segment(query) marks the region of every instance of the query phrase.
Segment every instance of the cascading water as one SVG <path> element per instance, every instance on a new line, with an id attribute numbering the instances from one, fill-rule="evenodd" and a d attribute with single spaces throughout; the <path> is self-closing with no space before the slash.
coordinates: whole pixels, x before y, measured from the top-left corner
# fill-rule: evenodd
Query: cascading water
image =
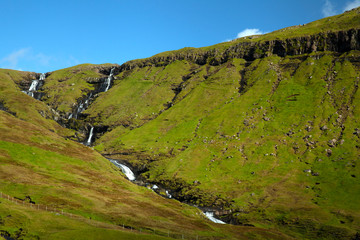
<path id="1" fill-rule="evenodd" d="M 130 181 L 134 181 L 136 179 L 135 175 L 131 170 L 130 168 L 122 164 L 115 160 L 111 159 L 108 160 L 111 162 L 122 170 L 122 171 L 127 177 Z"/>
<path id="2" fill-rule="evenodd" d="M 220 220 L 215 218 L 214 215 L 214 213 L 212 212 L 206 212 L 204 213 L 206 217 L 210 220 L 215 223 L 223 224 L 227 224 L 226 223 Z"/>
<path id="3" fill-rule="evenodd" d="M 88 139 L 86 143 L 87 146 L 90 146 L 91 144 L 91 139 L 92 141 L 94 127 L 91 127 L 91 128 Z"/>
<path id="4" fill-rule="evenodd" d="M 122 171 L 127 177 L 130 181 L 134 181 L 136 179 L 135 175 L 130 169 L 130 168 L 123 164 L 122 164 L 115 160 L 111 159 L 108 158 L 109 161 L 122 170 Z M 215 223 L 222 224 L 226 224 L 226 223 L 214 217 L 214 212 L 212 211 L 203 211 L 204 215 L 211 221 Z M 151 189 L 159 194 L 159 192 L 158 190 L 160 189 L 157 185 L 153 185 L 151 188 Z M 173 197 L 169 192 L 168 190 L 164 189 L 165 191 L 166 196 L 169 198 L 173 198 Z M 138 184 L 140 183 L 134 182 Z M 163 195 L 160 194 L 162 197 Z M 143 186 L 145 185 L 140 185 Z"/>
<path id="5" fill-rule="evenodd" d="M 39 80 L 33 80 L 28 91 L 32 93 L 33 92 L 37 90 L 37 85 L 38 87 Z"/>
<path id="6" fill-rule="evenodd" d="M 110 74 L 105 82 L 105 87 L 106 85 L 104 92 L 108 91 L 110 87 L 111 84 L 111 80 L 113 79 L 113 70 L 116 68 L 111 68 Z"/>
<path id="7" fill-rule="evenodd" d="M 28 90 L 29 91 L 24 91 L 25 93 L 34 98 L 38 100 L 41 98 L 41 94 L 39 93 L 37 93 L 37 91 L 42 84 L 45 79 L 45 74 L 43 73 L 41 73 L 39 79 L 35 80 L 33 80 Z"/>
<path id="8" fill-rule="evenodd" d="M 46 76 L 45 73 L 41 73 L 43 74 L 40 74 L 40 76 L 39 80 L 42 81 L 40 80 L 45 80 Z"/>
<path id="9" fill-rule="evenodd" d="M 84 100 L 83 100 L 79 103 L 77 108 L 67 117 L 69 121 L 72 118 L 78 119 L 80 113 L 87 109 L 89 107 L 91 98 L 93 97 L 93 95 L 99 92 L 104 92 L 108 91 L 111 86 L 111 82 L 113 79 L 114 72 L 113 74 L 113 72 L 115 68 L 116 67 L 111 68 L 110 73 L 106 80 L 101 84 L 100 88 L 89 94 L 89 96 Z"/>

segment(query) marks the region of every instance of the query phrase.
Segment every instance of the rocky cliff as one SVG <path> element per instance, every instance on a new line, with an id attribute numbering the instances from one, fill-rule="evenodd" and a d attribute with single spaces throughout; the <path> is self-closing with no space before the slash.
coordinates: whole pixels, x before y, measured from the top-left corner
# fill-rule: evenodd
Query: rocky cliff
<path id="1" fill-rule="evenodd" d="M 130 70 L 136 67 L 154 66 L 165 66 L 175 61 L 182 60 L 190 61 L 199 65 L 209 64 L 214 66 L 222 64 L 233 58 L 239 58 L 251 61 L 273 55 L 282 57 L 289 56 L 293 56 L 327 51 L 336 52 L 340 54 L 353 50 L 360 50 L 360 29 L 351 29 L 346 31 L 328 32 L 322 32 L 317 34 L 281 40 L 256 41 L 244 40 L 226 47 L 215 47 L 209 50 L 188 48 L 172 52 L 167 53 L 142 60 L 129 61 L 120 67 L 120 71 Z"/>

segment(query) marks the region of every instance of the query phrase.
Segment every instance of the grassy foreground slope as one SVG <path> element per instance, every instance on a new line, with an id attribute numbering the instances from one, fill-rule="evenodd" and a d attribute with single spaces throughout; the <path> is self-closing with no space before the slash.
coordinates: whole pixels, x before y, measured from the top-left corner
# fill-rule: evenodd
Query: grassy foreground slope
<path id="1" fill-rule="evenodd" d="M 132 184 L 124 176 L 115 166 L 92 149 L 63 137 L 74 133 L 58 125 L 50 116 L 54 111 L 42 102 L 36 100 L 21 92 L 16 84 L 30 73 L 8 70 L 0 70 L 1 98 L 0 125 L 0 190 L 2 194 L 6 194 L 16 198 L 21 203 L 33 202 L 35 207 L 31 208 L 0 198 L 0 235 L 17 239 L 161 239 L 169 234 L 183 235 L 205 239 L 228 238 L 261 238 L 284 239 L 285 235 L 269 230 L 257 228 L 225 226 L 214 225 L 202 215 L 199 210 L 174 200 L 166 199 L 155 194 L 152 190 Z M 79 217 L 75 219 L 36 209 L 38 204 L 63 211 Z M 136 229 L 135 232 L 120 229 L 122 225 Z M 43 118 L 42 111 L 48 111 Z"/>
<path id="2" fill-rule="evenodd" d="M 329 51 L 318 51 L 281 57 L 271 54 L 250 61 L 236 57 L 220 61 L 209 58 L 201 64 L 195 61 L 197 54 L 211 49 L 220 55 L 227 47 L 242 41 L 257 42 L 263 40 L 282 39 L 286 36 L 305 37 L 309 34 L 319 34 L 331 30 L 359 29 L 359 8 L 349 12 L 300 27 L 303 31 L 298 31 L 291 28 L 252 39 L 244 39 L 200 49 L 187 49 L 159 54 L 150 59 L 137 60 L 126 63 L 111 89 L 96 100 L 86 112 L 92 124 L 108 125 L 110 130 L 96 141 L 96 150 L 127 161 L 144 172 L 143 176 L 174 191 L 178 197 L 194 204 L 232 210 L 223 218 L 239 224 L 250 224 L 261 227 L 275 227 L 295 237 L 313 239 L 350 239 L 360 232 L 360 186 L 359 182 L 360 130 L 359 115 L 360 97 L 358 89 L 360 74 L 360 52 L 355 50 L 343 52 Z"/>

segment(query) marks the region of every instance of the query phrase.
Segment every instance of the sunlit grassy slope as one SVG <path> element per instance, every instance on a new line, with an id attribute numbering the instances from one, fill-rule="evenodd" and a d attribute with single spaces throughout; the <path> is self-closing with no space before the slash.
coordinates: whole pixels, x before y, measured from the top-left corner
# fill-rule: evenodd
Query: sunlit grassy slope
<path id="1" fill-rule="evenodd" d="M 66 116 L 106 77 L 111 64 L 99 65 L 84 64 L 49 73 L 41 92 L 45 94 L 41 103 L 21 92 L 19 87 L 22 81 L 30 81 L 34 73 L 0 69 L 0 117 L 0 191 L 20 199 L 30 196 L 34 202 L 64 209 L 68 212 L 111 225 L 125 224 L 136 228 L 153 229 L 166 235 L 168 231 L 212 238 L 259 239 L 303 238 L 308 239 L 355 239 L 360 230 L 360 169 L 359 165 L 360 147 L 360 97 L 358 89 L 360 77 L 360 52 L 355 50 L 341 53 L 316 51 L 310 54 L 296 54 L 280 57 L 275 54 L 267 54 L 252 61 L 231 57 L 219 61 L 209 58 L 200 64 L 193 61 L 198 56 L 213 52 L 216 59 L 233 46 L 241 47 L 243 43 L 255 44 L 260 42 L 302 37 L 359 28 L 359 8 L 349 12 L 301 26 L 295 26 L 257 37 L 244 38 L 199 49 L 189 48 L 157 54 L 154 58 L 135 60 L 120 67 L 110 90 L 94 97 L 94 101 L 76 124 L 101 126 L 105 133 L 95 133 L 95 148 L 98 152 L 126 160 L 136 168 L 144 171 L 143 175 L 148 181 L 163 185 L 188 202 L 197 206 L 223 208 L 232 222 L 250 227 L 212 224 L 205 220 L 196 208 L 157 196 L 151 190 L 134 185 L 125 180 L 122 174 L 104 158 L 90 148 L 68 140 L 75 132 L 61 127 L 53 120 Z M 122 232 L 115 228 L 106 229 L 83 222 L 21 208 L 1 199 L 0 210 L 0 229 L 14 236 L 22 229 L 27 238 L 82 238 L 101 236 L 115 238 L 140 237 L 134 233 Z M 177 58 L 181 54 L 192 58 Z"/>
<path id="2" fill-rule="evenodd" d="M 99 65 L 89 64 L 82 64 L 76 66 L 51 72 L 46 79 L 44 87 L 43 86 L 42 91 L 46 93 L 42 100 L 46 103 L 51 106 L 59 112 L 63 114 L 67 113 L 71 113 L 74 107 L 74 103 L 84 100 L 89 93 L 95 89 L 94 83 L 102 81 L 100 79 L 108 76 L 104 74 L 100 71 L 106 68 L 110 68 L 117 65 L 111 64 L 103 64 Z"/>
<path id="3" fill-rule="evenodd" d="M 50 118 L 51 109 L 43 103 L 32 98 L 21 92 L 16 83 L 29 73 L 7 70 L 1 70 L 0 82 L 1 86 L 0 137 L 0 191 L 25 202 L 30 200 L 36 204 L 45 205 L 81 217 L 75 219 L 13 203 L 5 199 L 0 199 L 0 235 L 19 239 L 162 239 L 161 235 L 176 234 L 206 239 L 223 238 L 237 239 L 257 236 L 265 238 L 282 239 L 287 237 L 275 231 L 257 228 L 225 226 L 218 226 L 210 222 L 195 208 L 174 200 L 169 200 L 155 194 L 152 190 L 132 184 L 126 179 L 119 169 L 93 150 L 80 144 L 63 137 L 73 132 L 63 128 L 54 121 L 44 117 L 38 112 L 49 111 L 48 115 L 42 114 Z M 123 225 L 137 229 L 135 233 L 119 228 Z M 140 229 L 151 236 L 139 234 Z"/>
<path id="4" fill-rule="evenodd" d="M 208 64 L 200 65 L 184 60 L 173 61 L 165 66 L 161 64 L 134 68 L 121 72 L 110 91 L 100 96 L 86 112 L 93 124 L 104 124 L 110 126 L 110 131 L 96 141 L 96 149 L 101 152 L 126 159 L 135 166 L 145 166 L 149 171 L 143 175 L 150 180 L 174 189 L 183 180 L 191 187 L 184 193 L 192 196 L 190 201 L 195 204 L 220 206 L 222 201 L 229 201 L 233 217 L 238 223 L 275 227 L 296 237 L 307 238 L 352 238 L 360 229 L 360 185 L 358 179 L 360 175 L 359 158 L 359 115 L 360 97 L 358 89 L 360 73 L 360 51 L 352 51 L 342 54 L 331 52 L 322 52 L 286 57 L 270 56 L 250 62 L 234 58 L 221 65 L 213 66 Z M 298 27 L 286 29 L 265 35 L 255 39 L 237 41 L 255 41 L 302 36 L 330 30 L 343 30 L 360 27 L 358 9 L 344 14 Z M 233 42 L 208 47 L 216 49 Z M 170 57 L 173 52 L 161 53 Z M 194 53 L 203 49 L 188 50 Z"/>
<path id="5" fill-rule="evenodd" d="M 106 114 L 102 122 L 107 124 L 122 123 L 132 116 L 129 126 L 141 126 L 132 130 L 121 125 L 99 139 L 97 148 L 105 153 L 134 153 L 122 156 L 134 164 L 146 164 L 150 170 L 147 174 L 150 180 L 159 182 L 172 181 L 177 178 L 184 179 L 190 184 L 195 181 L 200 182 L 199 188 L 213 194 L 219 194 L 234 200 L 232 208 L 240 222 L 258 225 L 281 225 L 304 234 L 316 234 L 326 226 L 336 235 L 343 236 L 360 230 L 360 185 L 357 179 L 360 175 L 359 161 L 359 135 L 354 134 L 359 126 L 359 112 L 360 96 L 358 90 L 360 52 L 353 51 L 342 56 L 335 56 L 331 53 L 323 53 L 286 58 L 272 57 L 256 60 L 246 67 L 242 59 L 234 59 L 226 64 L 216 67 L 200 66 L 194 71 L 190 63 L 176 62 L 163 68 L 135 69 L 132 73 L 121 80 L 109 93 L 94 104 L 87 112 L 93 113 L 97 110 Z M 182 90 L 176 97 L 171 90 L 171 84 L 180 84 L 176 76 L 181 70 L 192 77 L 182 82 Z M 127 113 L 114 114 L 106 109 L 117 104 L 126 109 Z M 149 79 L 136 77 L 145 72 L 156 73 Z M 173 99 L 174 105 L 161 113 L 162 106 Z M 180 71 L 172 71 L 172 65 L 183 66 Z M 140 160 L 137 156 L 144 156 L 152 161 Z"/>

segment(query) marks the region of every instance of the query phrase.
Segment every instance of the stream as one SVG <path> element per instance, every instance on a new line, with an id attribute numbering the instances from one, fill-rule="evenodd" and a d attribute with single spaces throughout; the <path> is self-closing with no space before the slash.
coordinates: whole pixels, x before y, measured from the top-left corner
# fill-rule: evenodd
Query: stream
<path id="1" fill-rule="evenodd" d="M 126 176 L 129 180 L 135 183 L 136 176 L 135 175 L 129 167 L 123 164 L 116 160 L 107 158 L 108 160 L 116 166 L 121 169 L 121 170 Z M 215 223 L 222 224 L 226 224 L 226 223 L 214 217 L 214 212 L 210 211 L 205 211 L 204 214 L 209 220 Z M 165 197 L 162 195 L 157 191 L 160 188 L 156 185 L 152 185 L 151 188 L 152 190 L 161 196 Z M 167 198 L 172 198 L 172 196 L 169 192 L 169 191 L 165 189 L 165 191 Z M 142 184 L 137 184 L 143 186 L 145 186 Z"/>

